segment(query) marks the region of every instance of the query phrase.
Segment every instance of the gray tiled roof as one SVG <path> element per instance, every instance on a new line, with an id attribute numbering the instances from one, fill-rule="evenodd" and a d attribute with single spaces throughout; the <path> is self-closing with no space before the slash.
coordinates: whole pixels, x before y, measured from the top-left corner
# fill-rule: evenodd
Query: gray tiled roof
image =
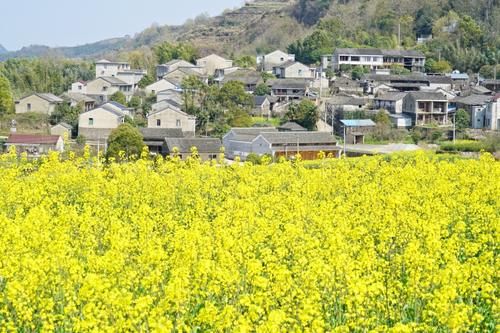
<path id="1" fill-rule="evenodd" d="M 306 131 L 308 130 L 295 122 L 286 122 L 278 127 L 279 130 L 292 131 Z"/>
<path id="2" fill-rule="evenodd" d="M 232 128 L 231 131 L 232 132 L 236 135 L 251 135 L 256 136 L 264 132 L 278 132 L 278 130 L 274 127 L 248 127 L 246 128 Z"/>
<path id="3" fill-rule="evenodd" d="M 295 132 L 274 132 L 276 133 L 268 132 L 260 134 L 264 139 L 272 144 L 297 144 L 298 141 L 300 145 L 301 144 L 335 144 L 336 142 L 335 138 L 327 132 Z"/>
<path id="4" fill-rule="evenodd" d="M 410 92 L 408 95 L 412 96 L 414 100 L 431 101 L 429 100 L 438 101 L 447 101 L 447 99 L 442 93 L 436 92 L 428 92 L 420 91 L 418 92 Z"/>
<path id="5" fill-rule="evenodd" d="M 140 131 L 143 136 L 144 140 L 149 141 L 161 140 L 162 141 L 166 138 L 181 138 L 183 137 L 183 133 L 181 128 L 140 128 Z"/>
<path id="6" fill-rule="evenodd" d="M 256 71 L 247 69 L 241 69 L 225 75 L 223 80 L 224 84 L 230 81 L 237 81 L 242 82 L 246 84 L 256 84 L 262 81 L 262 78 L 260 73 Z"/>
<path id="7" fill-rule="evenodd" d="M 386 93 L 374 99 L 376 99 L 376 100 L 395 101 L 401 100 L 408 94 L 405 92 L 386 92 Z"/>
<path id="8" fill-rule="evenodd" d="M 102 79 L 113 85 L 129 85 L 129 84 L 115 77 L 111 77 L 110 76 L 106 77 L 100 77 L 96 79 Z"/>
<path id="9" fill-rule="evenodd" d="M 71 92 L 68 92 L 61 95 L 61 98 L 65 99 L 69 99 L 73 100 L 77 102 L 96 102 L 94 99 L 84 94 Z"/>
<path id="10" fill-rule="evenodd" d="M 310 85 L 311 80 L 309 79 L 278 79 L 270 81 L 269 80 L 269 84 L 271 84 L 273 89 L 305 89 L 309 87 Z"/>
<path id="11" fill-rule="evenodd" d="M 190 153 L 192 147 L 196 147 L 199 153 L 218 153 L 222 145 L 220 140 L 216 138 L 166 138 L 165 141 L 169 151 L 172 152 L 174 147 L 178 148 L 180 153 Z"/>
<path id="12" fill-rule="evenodd" d="M 458 97 L 453 100 L 453 102 L 466 105 L 483 105 L 485 104 L 492 99 L 492 96 L 482 95 L 478 95 L 474 94 L 469 96 L 463 97 Z"/>
<path id="13" fill-rule="evenodd" d="M 100 106 L 99 108 L 103 109 L 114 114 L 115 115 L 119 117 L 123 117 L 125 116 L 123 112 L 117 110 L 110 106 L 106 104 Z M 92 110 L 91 110 L 87 112 L 94 111 Z"/>
<path id="14" fill-rule="evenodd" d="M 53 128 L 57 126 L 61 126 L 69 130 L 71 130 L 73 127 L 65 122 L 59 122 L 59 123 L 51 127 Z"/>

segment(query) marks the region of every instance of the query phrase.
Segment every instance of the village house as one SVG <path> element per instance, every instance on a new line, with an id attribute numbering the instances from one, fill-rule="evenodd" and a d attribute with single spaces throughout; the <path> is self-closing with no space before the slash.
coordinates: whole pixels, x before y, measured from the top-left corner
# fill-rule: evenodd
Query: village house
<path id="1" fill-rule="evenodd" d="M 109 101 L 111 95 L 119 91 L 123 93 L 129 101 L 133 93 L 132 85 L 129 84 L 116 77 L 99 77 L 87 83 L 87 95 L 91 97 L 100 103 L 104 103 Z"/>
<path id="2" fill-rule="evenodd" d="M 363 93 L 363 88 L 359 81 L 355 80 L 353 80 L 350 78 L 342 76 L 335 78 L 332 84 L 331 90 L 333 94 L 344 93 L 350 93 L 359 94 Z"/>
<path id="3" fill-rule="evenodd" d="M 370 98 L 364 97 L 345 95 L 335 95 L 325 100 L 325 107 L 330 111 L 327 113 L 336 112 L 334 113 L 351 112 L 360 111 L 364 110 L 369 109 L 372 104 L 372 100 Z"/>
<path id="4" fill-rule="evenodd" d="M 78 125 L 78 135 L 84 137 L 88 140 L 106 140 L 109 136 L 112 130 L 116 128 L 124 122 L 126 114 L 127 108 L 117 103 L 106 103 L 92 110 L 80 114 Z"/>
<path id="5" fill-rule="evenodd" d="M 231 81 L 235 81 L 243 83 L 244 87 L 247 92 L 254 92 L 257 85 L 264 82 L 260 73 L 256 71 L 248 69 L 241 69 L 225 75 L 223 81 L 222 79 L 222 84 L 225 84 Z"/>
<path id="6" fill-rule="evenodd" d="M 459 91 L 463 90 L 470 85 L 470 78 L 468 74 L 464 73 L 454 72 L 449 75 L 452 81 L 453 87 L 451 87 L 455 90 L 459 90 Z"/>
<path id="7" fill-rule="evenodd" d="M 375 98 L 375 109 L 384 109 L 388 111 L 393 114 L 402 114 L 403 110 L 403 100 L 407 93 L 405 92 L 388 92 Z"/>
<path id="8" fill-rule="evenodd" d="M 160 155 L 164 156 L 168 155 L 168 151 L 165 140 L 167 138 L 182 138 L 184 135 L 181 128 L 140 128 L 140 131 L 143 137 L 144 144 L 148 147 L 150 154 L 156 155 Z"/>
<path id="9" fill-rule="evenodd" d="M 420 126 L 434 124 L 442 126 L 449 125 L 450 123 L 450 116 L 448 108 L 448 100 L 443 94 L 436 92 L 410 92 L 404 97 L 403 104 L 403 113 L 411 117 L 413 126 Z"/>
<path id="10" fill-rule="evenodd" d="M 164 100 L 152 110 L 152 112 L 147 115 L 148 124 L 148 128 L 180 128 L 186 136 L 194 136 L 196 127 L 196 117 L 188 114 L 184 112 L 170 101 L 171 100 L 166 101 Z"/>
<path id="11" fill-rule="evenodd" d="M 272 95 L 277 97 L 279 102 L 296 100 L 300 100 L 309 95 L 311 83 L 311 80 L 307 79 L 275 79 L 275 80 L 268 81 L 267 85 L 271 85 Z"/>
<path id="12" fill-rule="evenodd" d="M 138 90 L 138 84 L 143 77 L 147 75 L 147 71 L 138 69 L 131 69 L 129 63 L 125 62 L 115 62 L 104 59 L 96 62 L 96 78 L 105 77 L 113 77 L 117 78 L 126 83 L 131 87 L 132 91 Z"/>
<path id="13" fill-rule="evenodd" d="M 57 105 L 63 103 L 62 99 L 52 94 L 48 93 L 34 93 L 20 99 L 15 102 L 15 110 L 16 114 L 31 112 L 39 113 L 49 115 L 53 113 Z"/>
<path id="14" fill-rule="evenodd" d="M 219 56 L 215 54 L 210 55 L 196 60 L 196 66 L 203 68 L 206 75 L 213 76 L 217 69 L 222 69 L 229 68 L 233 67 L 233 61 Z"/>
<path id="15" fill-rule="evenodd" d="M 257 63 L 259 66 L 259 68 L 266 72 L 272 72 L 274 66 L 275 67 L 281 65 L 287 62 L 295 62 L 295 55 L 286 53 L 280 50 L 277 50 L 262 56 L 257 56 Z"/>
<path id="16" fill-rule="evenodd" d="M 167 63 L 156 66 L 156 74 L 157 80 L 161 80 L 166 74 L 178 68 L 192 68 L 196 67 L 196 66 L 187 61 L 178 59 L 176 59 L 168 62 Z"/>
<path id="17" fill-rule="evenodd" d="M 474 129 L 481 129 L 485 127 L 485 115 L 488 103 L 492 100 L 492 96 L 482 95 L 471 95 L 464 97 L 457 97 L 452 101 L 456 103 L 457 108 L 466 110 L 469 115 L 470 119 L 470 127 Z"/>
<path id="18" fill-rule="evenodd" d="M 165 78 L 163 78 L 158 81 L 146 86 L 144 90 L 147 95 L 157 95 L 158 92 L 167 90 L 171 89 L 172 90 L 178 90 L 182 88 L 176 84 Z"/>
<path id="19" fill-rule="evenodd" d="M 254 116 L 266 117 L 270 117 L 271 115 L 272 108 L 271 97 L 269 96 L 254 96 L 254 107 L 251 113 Z"/>
<path id="20" fill-rule="evenodd" d="M 340 149 L 337 145 L 334 137 L 328 133 L 322 132 L 294 131 L 288 131 L 280 132 L 275 128 L 232 128 L 223 138 L 223 142 L 227 156 L 231 159 L 238 157 L 243 161 L 247 158 L 249 154 L 264 155 L 269 155 L 275 158 L 283 157 L 287 158 L 292 157 L 299 153 L 303 159 L 316 159 L 321 152 L 335 156 L 339 156 Z"/>
<path id="21" fill-rule="evenodd" d="M 282 64 L 273 67 L 272 73 L 278 78 L 283 78 L 281 79 L 290 78 L 290 79 L 297 78 L 314 78 L 314 71 L 307 66 L 299 62 L 289 61 Z"/>
<path id="22" fill-rule="evenodd" d="M 346 144 L 364 144 L 365 138 L 366 135 L 372 132 L 376 125 L 371 119 L 344 119 L 339 121 L 342 125 L 340 128 L 342 132 L 338 134 L 343 136 L 345 140 Z"/>
<path id="23" fill-rule="evenodd" d="M 72 133 L 73 127 L 70 125 L 64 122 L 60 122 L 50 128 L 50 134 L 59 136 L 63 138 L 64 138 L 66 134 L 67 138 L 71 138 L 72 137 Z"/>
<path id="24" fill-rule="evenodd" d="M 80 106 L 82 107 L 82 111 L 88 111 L 95 108 L 97 103 L 94 99 L 87 95 L 80 93 L 68 92 L 61 95 L 61 98 L 66 102 L 72 107 L 76 107 Z"/>
<path id="25" fill-rule="evenodd" d="M 168 89 L 161 91 L 157 92 L 157 94 L 156 98 L 157 102 L 160 102 L 164 100 L 172 100 L 178 103 L 178 104 L 182 104 L 183 102 L 183 97 L 182 92 L 181 90 L 173 89 Z"/>
<path id="26" fill-rule="evenodd" d="M 500 93 L 498 93 L 491 98 L 487 105 L 485 112 L 485 129 L 499 131 L 500 129 Z"/>
<path id="27" fill-rule="evenodd" d="M 486 79 L 481 82 L 480 85 L 488 89 L 493 92 L 500 92 L 500 79 L 494 80 L 496 79 Z"/>
<path id="28" fill-rule="evenodd" d="M 443 89 L 449 91 L 452 89 L 452 82 L 451 77 L 435 75 L 433 76 L 420 74 L 404 75 L 395 75 L 373 74 L 367 74 L 363 76 L 363 80 L 366 86 L 365 90 L 366 92 L 376 94 L 375 87 L 381 84 L 385 84 L 393 90 L 404 91 L 418 91 L 424 89 L 428 89 L 432 90 L 439 89 Z"/>
<path id="29" fill-rule="evenodd" d="M 181 87 L 183 80 L 188 77 L 191 76 L 197 77 L 197 78 L 206 83 L 208 82 L 207 77 L 195 68 L 181 67 L 179 67 L 169 72 L 163 76 L 163 79 L 167 80 L 173 84 L 178 87 Z"/>
<path id="30" fill-rule="evenodd" d="M 69 92 L 74 93 L 86 94 L 86 82 L 84 81 L 77 81 L 73 83 L 72 82 Z"/>
<path id="31" fill-rule="evenodd" d="M 374 70 L 380 68 L 389 68 L 395 65 L 401 66 L 411 71 L 420 72 L 424 72 L 425 60 L 425 55 L 419 51 L 407 50 L 391 50 L 360 48 L 337 48 L 332 56 L 323 56 L 322 63 L 330 67 L 335 71 L 340 71 L 343 65 L 350 66 L 363 66 Z"/>
<path id="32" fill-rule="evenodd" d="M 5 144 L 7 149 L 12 146 L 16 147 L 16 152 L 19 154 L 26 152 L 30 157 L 37 157 L 37 156 L 49 153 L 51 151 L 64 152 L 64 142 L 61 136 L 57 135 L 43 135 L 21 134 L 16 134 L 12 133 L 14 134 L 10 134 Z"/>
<path id="33" fill-rule="evenodd" d="M 165 138 L 166 151 L 166 155 L 173 157 L 176 156 L 183 160 L 185 160 L 191 156 L 192 156 L 192 149 L 196 148 L 199 158 L 204 161 L 212 160 L 216 160 L 220 153 L 222 146 L 220 139 L 216 138 L 169 138 Z"/>

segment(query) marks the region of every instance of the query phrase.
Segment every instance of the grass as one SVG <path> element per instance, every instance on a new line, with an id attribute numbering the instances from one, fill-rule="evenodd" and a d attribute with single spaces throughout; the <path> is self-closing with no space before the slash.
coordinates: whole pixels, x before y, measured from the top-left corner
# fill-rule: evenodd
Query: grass
<path id="1" fill-rule="evenodd" d="M 481 141 L 465 140 L 457 140 L 455 143 L 451 142 L 445 142 L 440 145 L 441 150 L 448 152 L 479 152 L 483 150 L 492 152 L 493 150 L 486 143 Z"/>
<path id="2" fill-rule="evenodd" d="M 268 125 L 276 127 L 280 125 L 280 118 L 269 118 L 269 119 L 266 117 L 252 117 L 252 125 L 257 125 L 255 124 L 264 125 Z"/>

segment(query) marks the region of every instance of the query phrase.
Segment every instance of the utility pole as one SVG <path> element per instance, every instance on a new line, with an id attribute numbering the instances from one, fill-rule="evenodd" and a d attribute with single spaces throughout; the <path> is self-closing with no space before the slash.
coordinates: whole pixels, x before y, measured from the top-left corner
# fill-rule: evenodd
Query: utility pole
<path id="1" fill-rule="evenodd" d="M 453 142 L 455 145 L 456 141 L 456 111 L 453 115 Z"/>

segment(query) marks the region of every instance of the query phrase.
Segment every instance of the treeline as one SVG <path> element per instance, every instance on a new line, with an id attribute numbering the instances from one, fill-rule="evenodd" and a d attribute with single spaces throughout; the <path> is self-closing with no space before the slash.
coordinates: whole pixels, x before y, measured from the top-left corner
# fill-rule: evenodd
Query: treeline
<path id="1" fill-rule="evenodd" d="M 490 66 L 498 63 L 500 56 L 500 0 L 456 0 L 444 1 L 432 0 L 414 1 L 407 0 L 395 1 L 389 0 L 367 1 L 345 0 L 331 1 L 326 14 L 324 1 L 299 1 L 297 6 L 307 11 L 315 8 L 317 16 L 324 16 L 310 35 L 289 45 L 288 52 L 296 54 L 296 59 L 307 64 L 319 63 L 322 54 L 331 54 L 335 48 L 354 47 L 393 48 L 417 49 L 423 51 L 431 61 L 447 60 L 453 69 L 477 72 L 484 66 Z M 433 40 L 417 46 L 417 36 L 426 36 L 433 35 Z M 487 74 L 492 70 L 484 70 Z"/>
<path id="2" fill-rule="evenodd" d="M 4 62 L 0 63 L 0 76 L 4 77 L 9 81 L 12 93 L 15 98 L 21 97 L 25 94 L 33 92 L 48 92 L 59 95 L 68 90 L 71 84 L 78 80 L 92 80 L 95 76 L 95 65 L 91 62 L 61 59 L 49 59 L 43 58 L 41 59 L 10 59 Z"/>

